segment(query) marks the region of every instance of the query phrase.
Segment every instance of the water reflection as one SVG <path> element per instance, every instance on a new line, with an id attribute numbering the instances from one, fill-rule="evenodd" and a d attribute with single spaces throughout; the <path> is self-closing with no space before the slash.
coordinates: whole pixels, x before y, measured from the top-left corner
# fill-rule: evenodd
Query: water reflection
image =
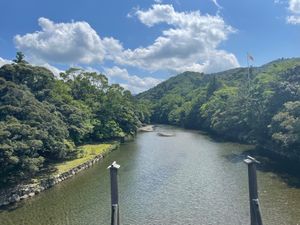
<path id="1" fill-rule="evenodd" d="M 258 170 L 263 172 L 270 173 L 268 172 L 274 173 L 274 179 L 278 179 L 278 176 L 285 183 L 290 187 L 295 188 L 300 188 L 300 166 L 296 162 L 292 162 L 287 160 L 283 160 L 275 156 L 269 155 L 272 153 L 257 149 L 252 149 L 239 153 L 234 153 L 224 156 L 227 160 L 233 163 L 240 163 L 249 155 L 254 157 L 261 163 L 256 166 Z"/>
<path id="2" fill-rule="evenodd" d="M 0 212 L 0 225 L 26 225 L 63 225 L 68 224 L 77 225 L 86 224 L 91 225 L 108 224 L 110 220 L 109 174 L 106 168 L 113 161 L 117 161 L 121 166 L 119 173 L 120 207 L 122 224 L 135 225 L 216 224 L 224 225 L 249 224 L 247 168 L 242 161 L 248 153 L 257 157 L 251 146 L 216 141 L 198 132 L 179 129 L 166 126 L 160 126 L 156 129 L 176 133 L 175 137 L 158 137 L 155 132 L 138 134 L 136 141 L 123 144 L 120 149 L 113 152 L 99 164 L 52 188 L 31 199 L 23 202 L 16 208 L 7 209 Z M 275 166 L 259 158 L 263 163 L 258 172 L 258 178 L 264 224 L 279 225 L 300 223 L 300 190 L 298 185 L 293 185 L 284 179 L 280 172 L 273 170 Z"/>

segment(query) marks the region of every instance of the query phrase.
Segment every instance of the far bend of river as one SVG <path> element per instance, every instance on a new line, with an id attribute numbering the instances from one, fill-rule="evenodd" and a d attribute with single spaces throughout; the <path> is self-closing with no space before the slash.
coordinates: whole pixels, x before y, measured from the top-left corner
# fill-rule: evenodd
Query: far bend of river
<path id="1" fill-rule="evenodd" d="M 116 160 L 121 166 L 119 173 L 120 206 L 121 220 L 122 225 L 249 225 L 249 214 L 247 168 L 243 161 L 243 152 L 249 150 L 249 146 L 231 143 L 220 143 L 196 131 L 185 130 L 167 126 L 160 126 L 156 129 L 176 133 L 175 137 L 159 137 L 156 132 L 139 133 L 135 141 L 122 144 L 120 148 L 105 158 L 103 162 L 48 190 L 31 199 L 21 202 L 16 208 L 0 211 L 0 225 L 110 225 L 110 192 L 109 173 L 106 168 L 111 162 Z M 295 225 L 300 224 L 300 189 L 289 186 L 277 175 L 271 172 L 264 172 L 258 171 L 258 180 L 263 219 L 265 225 Z"/>

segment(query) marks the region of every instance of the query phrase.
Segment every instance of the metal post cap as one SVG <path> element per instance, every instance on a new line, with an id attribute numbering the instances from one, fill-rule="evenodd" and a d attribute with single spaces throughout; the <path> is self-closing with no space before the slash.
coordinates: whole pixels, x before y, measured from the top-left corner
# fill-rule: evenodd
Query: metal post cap
<path id="1" fill-rule="evenodd" d="M 248 155 L 246 159 L 243 161 L 247 164 L 255 163 L 260 164 L 260 162 L 254 158 Z"/>
<path id="2" fill-rule="evenodd" d="M 109 165 L 107 169 L 119 169 L 120 167 L 120 165 L 115 162 L 117 161 L 114 161 L 110 166 Z"/>

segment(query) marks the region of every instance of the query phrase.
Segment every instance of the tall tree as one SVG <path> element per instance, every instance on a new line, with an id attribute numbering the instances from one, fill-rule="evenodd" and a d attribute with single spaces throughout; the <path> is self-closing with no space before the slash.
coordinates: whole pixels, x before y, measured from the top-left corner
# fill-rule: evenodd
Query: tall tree
<path id="1" fill-rule="evenodd" d="M 16 57 L 13 61 L 16 63 L 23 63 L 27 64 L 28 62 L 24 60 L 25 56 L 21 51 L 19 51 L 16 53 Z"/>

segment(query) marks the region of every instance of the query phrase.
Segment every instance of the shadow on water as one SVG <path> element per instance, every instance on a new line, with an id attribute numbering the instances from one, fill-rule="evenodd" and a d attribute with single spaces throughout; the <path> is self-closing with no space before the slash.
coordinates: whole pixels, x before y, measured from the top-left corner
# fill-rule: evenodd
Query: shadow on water
<path id="1" fill-rule="evenodd" d="M 290 160 L 283 159 L 273 154 L 268 151 L 259 149 L 251 149 L 238 154 L 236 153 L 232 153 L 228 155 L 224 156 L 229 162 L 234 163 L 239 163 L 243 161 L 248 155 L 255 158 L 262 163 L 256 166 L 258 170 L 264 172 L 271 172 L 277 175 L 284 182 L 290 187 L 296 188 L 300 188 L 300 167 L 299 163 L 290 161 Z"/>
<path id="2" fill-rule="evenodd" d="M 9 211 L 7 212 L 13 211 L 25 205 L 26 203 L 26 201 L 20 201 L 22 202 L 13 203 L 15 204 L 10 204 L 5 206 L 1 206 L 0 209 L 0 213 L 3 211 Z"/>
<path id="3" fill-rule="evenodd" d="M 41 180 L 45 178 L 46 179 L 57 171 L 58 170 L 54 168 L 53 164 L 51 164 L 48 162 L 45 166 L 45 168 L 42 168 L 35 178 Z M 29 199 L 22 200 L 18 202 L 7 204 L 9 205 L 0 206 L 0 213 L 3 211 L 13 211 L 24 206 L 27 203 L 25 202 L 29 200 L 32 198 L 27 198 Z M 0 195 L 4 194 L 6 189 L 9 190 L 9 189 L 14 187 L 14 184 L 12 184 L 8 186 L 1 186 L 0 189 Z M 27 179 L 29 180 L 22 180 L 23 183 L 19 183 L 22 184 L 26 184 L 31 181 L 30 180 L 31 178 Z"/>

